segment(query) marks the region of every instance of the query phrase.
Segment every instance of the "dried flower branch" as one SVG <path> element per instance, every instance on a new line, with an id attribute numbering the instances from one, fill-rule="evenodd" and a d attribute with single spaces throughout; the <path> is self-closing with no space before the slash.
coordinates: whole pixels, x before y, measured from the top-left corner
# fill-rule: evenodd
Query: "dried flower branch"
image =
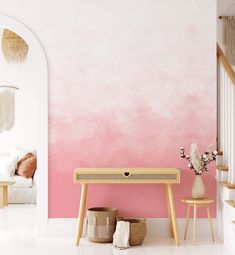
<path id="1" fill-rule="evenodd" d="M 216 157 L 218 153 L 216 150 L 212 151 L 212 145 L 209 145 L 208 147 L 203 154 L 200 154 L 196 143 L 192 143 L 194 144 L 191 144 L 190 155 L 185 155 L 185 151 L 184 147 L 180 147 L 180 154 L 181 158 L 185 158 L 189 163 L 188 162 L 188 167 L 193 170 L 196 175 L 201 175 L 204 171 L 208 171 L 208 164 L 212 161 L 216 160 Z"/>

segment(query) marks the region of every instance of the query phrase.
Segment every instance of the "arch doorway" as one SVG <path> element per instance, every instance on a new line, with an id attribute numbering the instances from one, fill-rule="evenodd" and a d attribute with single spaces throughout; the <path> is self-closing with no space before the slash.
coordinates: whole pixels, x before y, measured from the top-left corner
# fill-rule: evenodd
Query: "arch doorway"
<path id="1" fill-rule="evenodd" d="M 0 79 L 7 81 L 17 86 L 19 89 L 15 94 L 15 105 L 14 103 L 15 115 L 14 126 L 9 130 L 0 133 L 0 140 L 3 147 L 9 141 L 11 146 L 22 147 L 22 144 L 27 144 L 27 139 L 33 142 L 33 147 L 36 147 L 37 159 L 37 173 L 36 198 L 37 202 L 36 209 L 36 231 L 39 236 L 46 235 L 47 231 L 48 209 L 48 72 L 46 56 L 40 43 L 34 34 L 23 24 L 14 18 L 1 14 L 0 15 L 0 27 L 2 31 L 5 29 L 12 31 L 21 37 L 29 45 L 28 54 L 24 62 L 20 63 L 12 63 L 2 62 L 0 74 Z M 19 116 L 28 115 L 27 121 L 34 123 L 35 128 L 34 133 L 24 127 Z M 26 96 L 31 97 L 27 94 L 32 90 L 34 90 L 33 94 L 34 102 L 37 101 L 37 105 L 31 106 L 30 103 L 22 98 Z M 30 70 L 27 75 L 24 72 L 26 67 L 30 65 Z M 34 110 L 36 117 L 28 111 L 33 108 Z M 4 57 L 2 53 L 0 57 Z M 22 138 L 25 136 L 24 142 Z M 1 147 L 0 150 L 5 149 Z"/>

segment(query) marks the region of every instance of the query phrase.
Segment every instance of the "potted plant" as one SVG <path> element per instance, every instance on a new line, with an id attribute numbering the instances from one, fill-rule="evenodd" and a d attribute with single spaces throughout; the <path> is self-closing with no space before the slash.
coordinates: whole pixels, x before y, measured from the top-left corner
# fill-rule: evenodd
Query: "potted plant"
<path id="1" fill-rule="evenodd" d="M 197 198 L 199 199 L 204 197 L 205 193 L 205 188 L 201 175 L 206 171 L 208 171 L 208 167 L 209 163 L 215 160 L 218 153 L 216 150 L 212 151 L 212 145 L 208 146 L 208 147 L 203 154 L 200 154 L 198 147 L 196 143 L 191 143 L 190 155 L 185 155 L 185 149 L 182 147 L 180 147 L 180 154 L 181 158 L 184 158 L 189 162 L 188 165 L 189 168 L 194 171 L 195 175 L 195 177 L 192 188 L 192 196 L 193 198 Z"/>

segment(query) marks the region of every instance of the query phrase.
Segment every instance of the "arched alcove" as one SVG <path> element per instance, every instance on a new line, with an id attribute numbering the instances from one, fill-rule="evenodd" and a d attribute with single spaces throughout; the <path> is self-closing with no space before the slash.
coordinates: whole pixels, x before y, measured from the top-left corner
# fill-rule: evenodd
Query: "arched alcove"
<path id="1" fill-rule="evenodd" d="M 17 20 L 4 14 L 0 14 L 0 28 L 6 28 L 14 32 L 23 38 L 34 52 L 34 57 L 32 61 L 36 61 L 34 66 L 34 70 L 31 70 L 31 74 L 32 86 L 37 86 L 38 111 L 37 110 L 38 116 L 37 123 L 38 127 L 37 136 L 37 169 L 38 173 L 37 192 L 37 233 L 39 236 L 46 235 L 47 231 L 48 209 L 48 73 L 46 57 L 42 47 L 40 43 L 34 34 L 23 24 Z M 3 77 L 7 80 L 12 82 L 12 83 L 16 82 L 17 76 L 18 74 L 11 76 L 11 70 L 14 70 L 18 64 L 16 64 L 5 66 L 5 68 L 8 68 L 7 77 Z M 27 93 L 27 91 L 21 91 L 21 93 Z M 4 67 L 1 71 L 1 73 L 4 72 Z M 19 88 L 21 89 L 21 84 L 19 84 Z"/>

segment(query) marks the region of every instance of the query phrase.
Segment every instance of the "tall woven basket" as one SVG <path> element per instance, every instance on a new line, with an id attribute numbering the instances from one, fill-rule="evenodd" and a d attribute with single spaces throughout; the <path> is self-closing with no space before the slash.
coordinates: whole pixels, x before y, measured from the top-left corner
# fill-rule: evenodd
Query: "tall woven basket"
<path id="1" fill-rule="evenodd" d="M 113 240 L 113 235 L 115 231 L 116 226 L 116 222 L 118 211 L 116 208 L 96 207 L 88 209 L 87 214 L 87 239 L 90 241 L 94 242 L 105 243 L 112 242 Z"/>

